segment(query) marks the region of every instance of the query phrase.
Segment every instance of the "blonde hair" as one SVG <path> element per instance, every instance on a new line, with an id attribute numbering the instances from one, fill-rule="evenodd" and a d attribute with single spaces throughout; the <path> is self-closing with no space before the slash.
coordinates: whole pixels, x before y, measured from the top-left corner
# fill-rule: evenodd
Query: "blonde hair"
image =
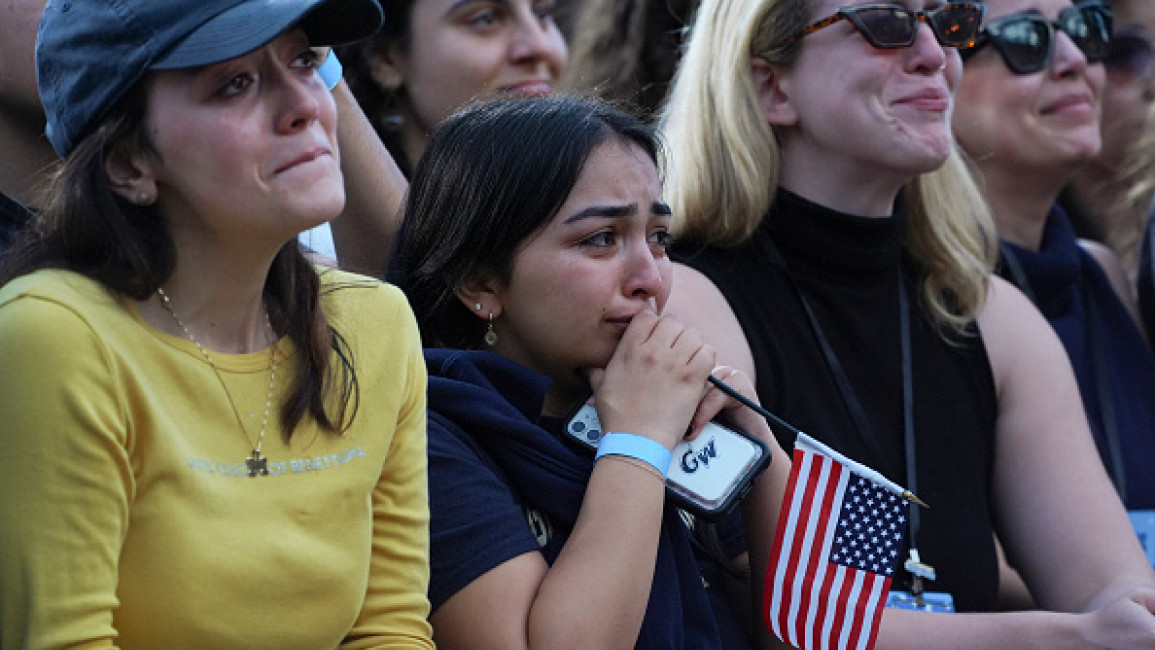
<path id="1" fill-rule="evenodd" d="M 798 59 L 799 47 L 791 38 L 811 21 L 809 0 L 703 0 L 669 98 L 659 117 L 659 129 L 666 144 L 667 155 L 663 161 L 667 197 L 675 216 L 674 232 L 681 238 L 710 245 L 734 246 L 749 240 L 773 202 L 778 183 L 780 152 L 774 131 L 762 113 L 751 76 L 750 59 L 757 56 L 776 66 L 790 66 Z M 913 179 L 903 191 L 909 209 L 904 236 L 907 249 L 923 268 L 922 291 L 933 318 L 942 329 L 962 333 L 982 307 L 997 253 L 997 236 L 988 207 L 956 149 L 939 169 Z"/>
<path id="2" fill-rule="evenodd" d="M 1124 145 L 1121 162 L 1115 167 L 1096 161 L 1082 170 L 1067 186 L 1067 196 L 1092 224 L 1091 238 L 1100 239 L 1119 256 L 1129 278 L 1133 280 L 1138 272 L 1140 246 L 1146 221 L 1155 195 L 1155 131 L 1151 127 L 1155 122 L 1155 105 L 1147 109 L 1144 121 L 1146 126 L 1138 137 L 1130 140 Z"/>

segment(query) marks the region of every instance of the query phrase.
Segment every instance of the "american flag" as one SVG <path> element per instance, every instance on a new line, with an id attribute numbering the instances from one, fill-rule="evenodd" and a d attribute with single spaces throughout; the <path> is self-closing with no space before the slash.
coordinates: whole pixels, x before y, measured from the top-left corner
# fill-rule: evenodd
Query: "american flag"
<path id="1" fill-rule="evenodd" d="M 767 624 L 778 638 L 804 650 L 835 648 L 872 649 L 897 561 L 901 554 L 908 513 L 901 489 L 874 472 L 835 453 L 803 434 L 799 434 L 794 451 L 793 464 L 778 523 L 766 581 L 764 612 Z"/>

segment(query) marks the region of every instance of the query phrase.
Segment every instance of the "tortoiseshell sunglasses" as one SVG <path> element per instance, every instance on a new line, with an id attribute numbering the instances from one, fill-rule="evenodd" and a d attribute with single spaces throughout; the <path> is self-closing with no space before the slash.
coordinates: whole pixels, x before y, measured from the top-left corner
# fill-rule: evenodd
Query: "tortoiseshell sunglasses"
<path id="1" fill-rule="evenodd" d="M 869 4 L 845 7 L 833 14 L 806 27 L 792 38 L 790 42 L 796 42 L 808 35 L 843 20 L 848 20 L 874 48 L 889 49 L 908 47 L 914 44 L 920 21 L 927 22 L 940 46 L 965 49 L 971 47 L 974 43 L 987 7 L 980 3 L 954 2 L 933 9 L 918 11 L 896 4 Z"/>

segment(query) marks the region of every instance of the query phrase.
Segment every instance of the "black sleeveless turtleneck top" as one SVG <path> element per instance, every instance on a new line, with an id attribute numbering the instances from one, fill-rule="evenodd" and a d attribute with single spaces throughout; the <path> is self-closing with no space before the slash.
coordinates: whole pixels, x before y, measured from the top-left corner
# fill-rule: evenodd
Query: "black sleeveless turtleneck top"
<path id="1" fill-rule="evenodd" d="M 970 336 L 952 335 L 949 343 L 922 304 L 916 264 L 903 250 L 901 212 L 891 218 L 866 218 L 837 213 L 783 190 L 751 239 L 737 248 L 705 248 L 682 243 L 674 257 L 705 274 L 720 288 L 735 312 L 752 350 L 757 372 L 757 391 L 764 406 L 801 430 L 903 485 L 910 485 L 906 473 L 898 282 L 904 282 L 909 299 L 913 372 L 913 403 L 918 494 L 931 508 L 922 510 L 917 545 L 923 561 L 937 568 L 938 580 L 926 584 L 927 590 L 951 592 L 958 611 L 982 611 L 994 609 L 998 586 L 990 495 L 997 402 L 993 378 L 984 345 L 973 323 Z M 798 296 L 800 292 L 810 306 L 872 426 L 872 431 L 859 432 L 847 408 Z M 895 573 L 894 589 L 909 589 L 909 576 L 902 569 Z M 794 441 L 788 432 L 776 431 L 783 448 L 791 450 Z M 786 265 L 773 263 L 772 245 L 779 250 Z"/>

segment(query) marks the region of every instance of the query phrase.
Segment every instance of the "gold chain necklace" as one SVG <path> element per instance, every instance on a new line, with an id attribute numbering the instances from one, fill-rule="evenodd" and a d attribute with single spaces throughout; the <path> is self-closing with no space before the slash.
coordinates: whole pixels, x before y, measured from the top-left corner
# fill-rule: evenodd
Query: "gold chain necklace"
<path id="1" fill-rule="evenodd" d="M 263 417 L 256 444 L 253 445 L 233 398 L 226 385 L 215 363 L 206 348 L 203 347 L 171 306 L 171 300 L 162 287 L 158 286 L 157 291 L 164 309 L 170 314 L 189 340 L 196 346 L 215 374 L 228 400 L 246 441 L 252 446 L 252 454 L 244 460 L 250 477 L 268 476 L 268 457 L 261 454 L 261 448 L 266 430 L 275 384 L 275 376 L 277 363 L 275 351 L 276 344 L 270 345 L 269 382 Z M 273 331 L 267 309 L 266 311 L 266 325 Z"/>

